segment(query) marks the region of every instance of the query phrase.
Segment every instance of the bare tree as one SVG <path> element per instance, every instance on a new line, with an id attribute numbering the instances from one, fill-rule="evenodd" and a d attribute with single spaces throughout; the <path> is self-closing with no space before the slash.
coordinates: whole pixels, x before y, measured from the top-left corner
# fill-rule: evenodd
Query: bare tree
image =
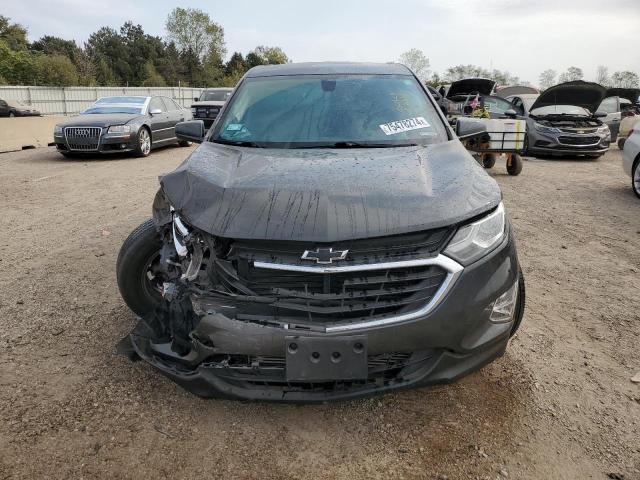
<path id="1" fill-rule="evenodd" d="M 544 90 L 552 86 L 556 83 L 556 78 L 557 72 L 552 69 L 547 69 L 540 74 L 539 78 L 540 90 Z"/>
<path id="2" fill-rule="evenodd" d="M 603 65 L 600 65 L 597 67 L 596 82 L 604 86 L 610 86 L 611 82 L 611 78 L 609 76 L 608 69 L 609 68 Z"/>
<path id="3" fill-rule="evenodd" d="M 574 66 L 572 66 L 567 69 L 567 71 L 561 74 L 559 78 L 559 82 L 562 83 L 571 81 L 582 80 L 584 75 L 582 69 Z"/>
<path id="4" fill-rule="evenodd" d="M 613 73 L 612 78 L 612 83 L 614 87 L 629 88 L 637 88 L 639 85 L 639 78 L 638 74 L 632 71 L 619 71 Z"/>
<path id="5" fill-rule="evenodd" d="M 421 81 L 426 81 L 428 77 L 430 64 L 429 60 L 421 49 L 412 49 L 400 55 L 399 62 L 410 68 Z"/>

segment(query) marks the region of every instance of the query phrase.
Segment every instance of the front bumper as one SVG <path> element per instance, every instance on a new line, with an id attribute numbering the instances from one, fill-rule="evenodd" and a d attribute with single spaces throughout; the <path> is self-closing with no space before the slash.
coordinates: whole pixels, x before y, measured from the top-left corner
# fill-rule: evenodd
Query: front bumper
<path id="1" fill-rule="evenodd" d="M 64 135 L 54 135 L 54 141 L 56 145 L 56 149 L 60 152 L 67 153 L 105 154 L 123 152 L 129 152 L 135 150 L 137 143 L 137 139 L 135 133 L 129 133 L 131 134 L 115 135 L 103 134 L 100 138 L 96 148 L 81 150 L 72 149 L 70 148 Z"/>
<path id="2" fill-rule="evenodd" d="M 216 119 L 218 114 L 212 117 L 210 116 L 199 116 L 195 114 L 194 113 L 193 120 L 202 120 L 204 124 L 206 129 L 210 128 L 213 123 L 214 123 Z"/>
<path id="3" fill-rule="evenodd" d="M 528 153 L 551 155 L 597 155 L 605 153 L 609 148 L 611 140 L 610 136 L 594 134 L 588 135 L 575 135 L 567 133 L 555 134 L 548 134 L 539 132 L 534 129 L 529 129 L 528 140 Z M 589 137 L 598 137 L 598 140 L 587 144 L 568 144 L 566 137 L 577 143 Z M 565 137 L 564 142 L 561 137 Z"/>
<path id="4" fill-rule="evenodd" d="M 286 336 L 343 338 L 344 333 L 295 330 L 248 321 L 238 321 L 215 311 L 200 315 L 199 323 L 191 335 L 193 350 L 183 357 L 172 351 L 170 344 L 155 344 L 151 341 L 147 325 L 142 320 L 131 335 L 122 341 L 121 350 L 142 358 L 189 391 L 201 396 L 254 400 L 296 402 L 319 402 L 350 399 L 390 390 L 451 382 L 487 364 L 504 353 L 513 323 L 493 323 L 489 319 L 494 301 L 517 282 L 519 267 L 513 239 L 510 233 L 501 246 L 485 258 L 462 270 L 440 303 L 426 315 L 410 321 L 350 331 L 347 335 L 360 335 L 367 339 L 369 378 L 355 381 L 305 382 L 287 382 L 284 365 Z M 197 312 L 198 300 L 191 298 Z M 230 361 L 229 353 L 236 360 Z"/>

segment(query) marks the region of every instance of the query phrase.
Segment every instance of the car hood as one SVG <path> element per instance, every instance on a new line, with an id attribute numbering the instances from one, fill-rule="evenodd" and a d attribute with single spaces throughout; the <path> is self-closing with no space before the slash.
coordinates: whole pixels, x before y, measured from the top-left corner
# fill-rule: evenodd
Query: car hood
<path id="1" fill-rule="evenodd" d="M 452 82 L 447 93 L 448 98 L 458 95 L 470 94 L 477 92 L 482 95 L 490 95 L 495 87 L 496 82 L 492 80 L 483 78 L 469 78 Z"/>
<path id="2" fill-rule="evenodd" d="M 458 140 L 430 146 L 373 149 L 319 150 L 290 150 L 239 148 L 205 142 L 180 166 L 173 172 L 161 177 L 161 186 L 167 200 L 189 223 L 213 235 L 229 238 L 328 242 L 390 235 L 425 230 L 459 223 L 483 213 L 498 205 L 502 195 L 497 184 L 472 158 Z"/>
<path id="3" fill-rule="evenodd" d="M 608 97 L 613 96 L 617 96 L 628 100 L 633 103 L 637 103 L 640 97 L 640 89 L 636 88 L 608 88 L 606 95 Z"/>
<path id="4" fill-rule="evenodd" d="M 542 93 L 540 95 L 529 109 L 531 111 L 537 108 L 554 105 L 571 105 L 585 108 L 594 113 L 602 101 L 607 95 L 607 89 L 601 85 L 593 82 L 575 81 L 560 84 L 549 88 Z"/>
<path id="5" fill-rule="evenodd" d="M 225 103 L 225 101 L 201 101 L 197 102 L 193 102 L 191 105 L 192 107 L 213 106 L 222 107 Z"/>
<path id="6" fill-rule="evenodd" d="M 57 124 L 62 127 L 75 126 L 94 126 L 105 127 L 113 125 L 125 124 L 141 116 L 140 114 L 133 114 L 116 113 L 112 114 L 82 114 L 74 117 L 64 122 Z"/>

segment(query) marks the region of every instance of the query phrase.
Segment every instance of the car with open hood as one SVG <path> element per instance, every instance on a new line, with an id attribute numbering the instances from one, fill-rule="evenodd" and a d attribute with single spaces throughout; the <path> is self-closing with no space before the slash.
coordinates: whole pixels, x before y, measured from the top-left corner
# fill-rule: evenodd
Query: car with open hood
<path id="1" fill-rule="evenodd" d="M 473 114 L 475 108 L 481 107 L 491 119 L 504 118 L 506 113 L 513 108 L 510 102 L 501 97 L 493 94 L 497 83 L 491 79 L 481 78 L 467 78 L 452 82 L 446 91 L 446 95 L 444 99 L 446 103 L 440 103 L 446 107 L 447 114 L 451 119 L 460 116 L 468 116 Z"/>
<path id="2" fill-rule="evenodd" d="M 209 88 L 203 91 L 199 97 L 194 97 L 194 103 L 191 104 L 191 111 L 194 119 L 203 121 L 205 125 L 205 128 L 209 128 L 213 123 L 224 105 L 233 91 L 233 88 Z"/>
<path id="3" fill-rule="evenodd" d="M 607 114 L 597 110 L 607 94 L 607 89 L 596 83 L 580 81 L 571 81 L 551 87 L 538 96 L 530 107 L 527 119 L 527 153 L 534 155 L 574 155 L 598 158 L 608 150 L 611 140 L 610 129 L 602 120 Z"/>
<path id="4" fill-rule="evenodd" d="M 153 205 L 153 218 L 136 228 L 121 247 L 116 267 L 118 286 L 125 302 L 141 319 L 119 345 L 119 352 L 144 360 L 188 390 L 202 396 L 290 402 L 318 402 L 350 398 L 396 389 L 453 381 L 502 355 L 521 321 L 524 307 L 524 282 L 517 258 L 513 232 L 498 185 L 465 149 L 428 91 L 408 68 L 399 64 L 306 63 L 254 67 L 244 76 L 215 123 L 206 133 L 202 121 L 183 122 L 176 127 L 178 138 L 202 143 L 175 171 L 162 176 Z M 483 126 L 464 117 L 456 124 L 461 138 L 487 133 Z"/>
<path id="5" fill-rule="evenodd" d="M 54 140 L 58 152 L 67 157 L 71 157 L 82 154 L 106 154 L 122 152 L 131 152 L 141 157 L 148 156 L 152 149 L 176 143 L 188 147 L 189 142 L 178 140 L 175 134 L 175 126 L 179 122 L 191 119 L 191 113 L 170 98 L 159 96 L 112 96 L 101 98 L 79 115 L 54 126 Z"/>
<path id="6" fill-rule="evenodd" d="M 625 172 L 631 179 L 631 187 L 636 196 L 640 198 L 640 123 L 629 132 L 626 142 L 623 147 L 623 160 L 622 165 Z"/>

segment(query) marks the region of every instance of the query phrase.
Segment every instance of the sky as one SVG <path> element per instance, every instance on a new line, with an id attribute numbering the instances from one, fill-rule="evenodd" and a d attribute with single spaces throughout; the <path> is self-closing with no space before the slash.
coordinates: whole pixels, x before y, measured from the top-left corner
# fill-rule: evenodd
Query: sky
<path id="1" fill-rule="evenodd" d="M 141 24 L 147 33 L 165 37 L 164 23 L 169 12 L 176 6 L 202 9 L 224 28 L 228 53 L 239 51 L 245 54 L 258 45 L 280 46 L 293 61 L 396 61 L 403 52 L 417 47 L 429 58 L 432 70 L 443 72 L 447 67 L 459 64 L 473 64 L 505 70 L 537 85 L 540 72 L 549 68 L 561 72 L 571 65 L 583 68 L 586 80 L 595 80 L 597 65 L 608 65 L 609 71 L 632 70 L 640 73 L 640 0 L 281 0 L 209 0 L 191 1 L 141 0 L 115 3 L 93 0 L 0 0 L 0 13 L 27 27 L 31 41 L 48 34 L 84 43 L 92 32 L 105 25 L 118 29 L 127 20 Z"/>

